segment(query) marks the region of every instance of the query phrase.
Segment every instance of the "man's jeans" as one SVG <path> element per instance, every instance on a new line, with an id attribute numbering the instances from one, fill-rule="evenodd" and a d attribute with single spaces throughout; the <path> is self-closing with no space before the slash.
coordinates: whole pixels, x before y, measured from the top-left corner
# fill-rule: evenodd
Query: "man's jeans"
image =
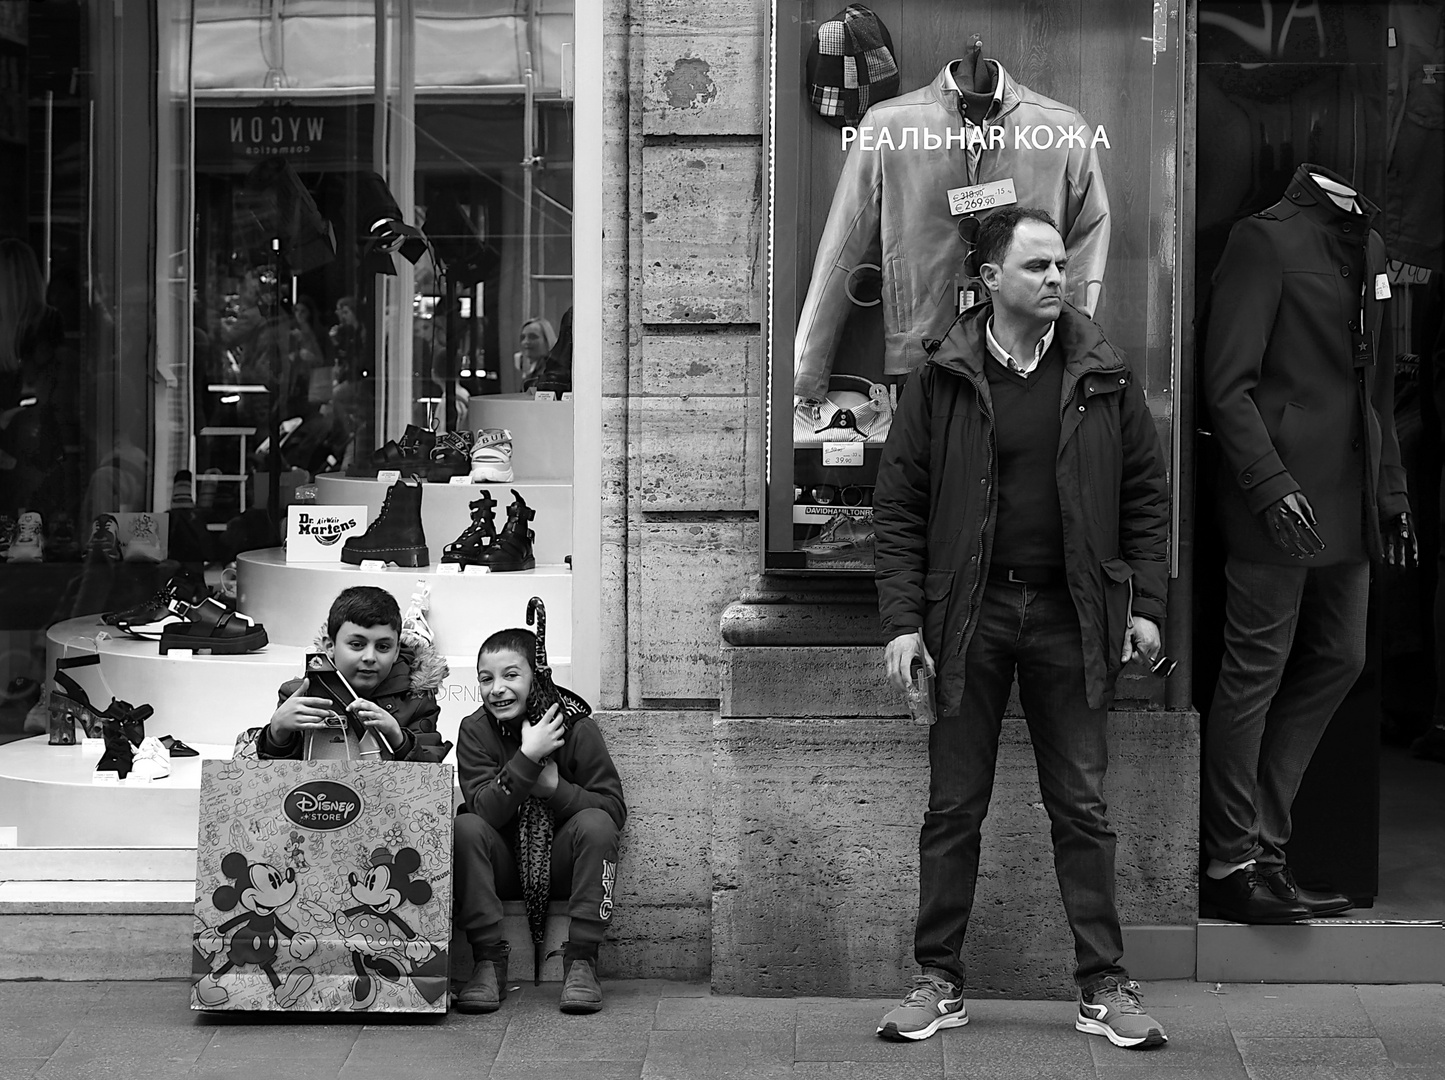
<path id="1" fill-rule="evenodd" d="M 1015 670 L 1036 759 L 1043 802 L 1051 820 L 1056 872 L 1066 913 L 1075 938 L 1077 985 L 1090 991 L 1109 975 L 1123 976 L 1121 932 L 1115 902 L 1115 835 L 1108 823 L 1102 788 L 1108 764 L 1107 708 L 1089 708 L 1086 699 L 1081 634 L 1073 603 L 1066 586 L 1046 587 L 986 583 L 980 616 L 966 655 L 939 663 L 939 700 L 949 709 L 930 730 L 930 799 L 920 838 L 920 904 L 914 954 L 920 966 L 940 969 L 961 985 L 966 971 L 960 955 L 973 903 L 980 856 L 980 833 L 992 791 L 1001 724 Z M 1005 882 L 1005 888 L 1025 889 L 1025 882 Z M 963 675 L 961 699 L 956 684 Z"/>
<path id="2" fill-rule="evenodd" d="M 1291 806 L 1320 737 L 1364 666 L 1370 564 L 1357 562 L 1315 568 L 1254 563 L 1230 557 L 1226 565 L 1225 652 L 1204 734 L 1202 841 L 1207 858 L 1235 866 L 1253 859 L 1263 871 L 1275 870 L 1284 864 L 1284 847 L 1291 834 Z"/>

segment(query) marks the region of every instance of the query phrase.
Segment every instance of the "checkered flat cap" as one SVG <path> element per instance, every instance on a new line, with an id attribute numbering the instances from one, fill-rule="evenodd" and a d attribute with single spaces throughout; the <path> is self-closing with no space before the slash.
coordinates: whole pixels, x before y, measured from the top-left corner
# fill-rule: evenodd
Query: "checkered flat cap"
<path id="1" fill-rule="evenodd" d="M 820 24 L 806 60 L 806 79 L 810 103 L 823 118 L 836 127 L 857 124 L 871 105 L 897 94 L 899 90 L 899 73 L 890 34 L 875 12 L 861 4 L 851 4 L 831 18 Z"/>

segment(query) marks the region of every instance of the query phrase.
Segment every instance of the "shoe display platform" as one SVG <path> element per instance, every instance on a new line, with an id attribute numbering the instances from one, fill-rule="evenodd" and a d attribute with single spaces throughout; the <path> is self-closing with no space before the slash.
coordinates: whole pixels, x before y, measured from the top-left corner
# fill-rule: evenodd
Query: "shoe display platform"
<path id="1" fill-rule="evenodd" d="M 342 589 L 355 585 L 377 586 L 392 592 L 404 612 L 417 580 L 424 579 L 431 583 L 431 610 L 428 616 L 438 647 L 448 655 L 466 657 L 467 668 L 474 668 L 476 651 L 487 636 L 500 629 L 524 626 L 528 601 L 531 596 L 540 596 L 548 608 L 548 648 L 559 658 L 572 656 L 571 573 L 567 566 L 539 565 L 533 570 L 506 573 L 446 572 L 435 560 L 429 567 L 367 569 L 343 563 L 286 563 L 283 548 L 243 552 L 237 559 L 239 609 L 265 626 L 271 641 L 306 647 L 316 639 L 332 601 Z"/>
<path id="2" fill-rule="evenodd" d="M 497 530 L 504 525 L 514 489 L 537 514 L 531 525 L 535 535 L 534 551 L 538 564 L 564 564 L 572 549 L 572 484 L 561 481 L 529 481 L 506 484 L 423 484 L 422 522 L 433 564 L 439 563 L 444 547 L 458 538 L 471 521 L 470 503 L 488 491 L 497 504 L 494 514 Z M 377 515 L 390 485 L 377 480 L 347 477 L 340 474 L 322 474 L 317 477 L 319 503 L 326 505 L 365 505 L 371 519 Z"/>

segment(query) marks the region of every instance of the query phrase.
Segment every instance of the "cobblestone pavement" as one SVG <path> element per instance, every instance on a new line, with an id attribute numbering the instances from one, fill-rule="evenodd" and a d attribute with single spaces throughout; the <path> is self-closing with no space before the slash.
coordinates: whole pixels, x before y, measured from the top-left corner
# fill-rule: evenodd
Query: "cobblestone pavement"
<path id="1" fill-rule="evenodd" d="M 971 1024 L 914 1044 L 885 1043 L 874 1037 L 875 1023 L 892 1001 L 824 998 L 769 999 L 713 996 L 703 985 L 654 981 L 605 982 L 606 1008 L 594 1017 L 563 1016 L 556 1010 L 558 984 L 521 985 L 495 1015 L 424 1019 L 353 1016 L 291 1017 L 200 1015 L 189 1012 L 186 982 L 134 983 L 0 982 L 0 1080 L 94 1078 L 315 1078 L 416 1080 L 721 1080 L 767 1078 L 826 1080 L 967 1080 L 1252 1078 L 1256 1080 L 1445 1080 L 1445 986 L 1146 984 L 1144 1004 L 1171 1036 L 1168 1048 L 1146 1053 L 1122 1051 L 1072 1029 L 1073 1007 L 1069 1002 L 970 1000 Z"/>

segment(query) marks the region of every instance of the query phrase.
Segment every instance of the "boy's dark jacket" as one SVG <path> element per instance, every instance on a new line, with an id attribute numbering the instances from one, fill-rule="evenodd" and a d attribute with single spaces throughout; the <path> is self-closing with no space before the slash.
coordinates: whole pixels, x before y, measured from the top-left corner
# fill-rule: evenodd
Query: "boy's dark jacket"
<path id="1" fill-rule="evenodd" d="M 477 814 L 500 833 L 512 822 L 543 769 L 521 752 L 520 729 L 515 726 L 502 727 L 483 707 L 461 720 L 457 746 L 458 775 L 467 810 Z M 606 811 L 620 829 L 625 825 L 626 811 L 621 782 L 595 719 L 587 715 L 568 727 L 564 746 L 552 755 L 558 766 L 558 790 L 546 801 L 559 825 L 583 809 L 594 807 Z"/>
<path id="2" fill-rule="evenodd" d="M 448 664 L 432 646 L 424 644 L 403 645 L 387 677 L 368 698 L 397 718 L 403 734 L 403 744 L 393 754 L 383 737 L 383 754 L 394 760 L 426 762 L 441 762 L 451 747 L 437 734 L 437 721 L 440 711 L 435 694 L 448 674 Z M 298 736 L 288 745 L 278 747 L 271 741 L 269 723 L 259 733 L 256 740 L 257 757 L 264 759 L 302 758 L 305 739 Z M 297 677 L 282 684 L 278 691 L 278 705 L 294 693 L 303 679 Z"/>

